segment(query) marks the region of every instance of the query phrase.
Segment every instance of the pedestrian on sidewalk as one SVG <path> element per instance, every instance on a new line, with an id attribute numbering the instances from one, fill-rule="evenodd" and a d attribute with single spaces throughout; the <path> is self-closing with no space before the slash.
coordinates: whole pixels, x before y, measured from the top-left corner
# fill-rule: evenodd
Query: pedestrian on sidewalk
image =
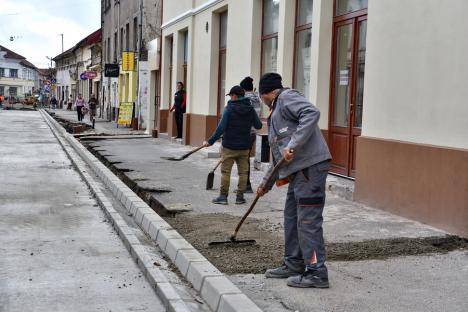
<path id="1" fill-rule="evenodd" d="M 95 126 L 95 118 L 97 110 L 98 102 L 98 101 L 93 93 L 88 101 L 89 113 L 90 116 L 89 116 L 92 126 L 93 130 Z"/>
<path id="2" fill-rule="evenodd" d="M 222 176 L 221 181 L 220 195 L 211 201 L 214 203 L 227 205 L 230 181 L 230 177 L 233 164 L 236 162 L 239 176 L 238 189 L 236 196 L 236 204 L 245 204 L 244 196 L 247 180 L 250 139 L 250 131 L 253 125 L 256 129 L 261 129 L 262 124 L 258 116 L 255 112 L 248 98 L 244 97 L 245 93 L 243 89 L 239 86 L 233 86 L 229 92 L 230 100 L 225 108 L 220 122 L 215 132 L 207 142 L 204 142 L 204 146 L 212 146 L 222 135 L 223 157 L 223 161 L 221 167 Z"/>
<path id="3" fill-rule="evenodd" d="M 283 88 L 281 76 L 275 73 L 268 73 L 262 76 L 259 85 L 260 96 L 264 104 L 270 108 L 270 115 L 268 119 L 268 134 L 273 158 L 269 171 L 283 156 L 287 162 L 279 171 L 276 177 L 276 185 L 289 184 L 284 211 L 284 226 L 285 248 L 283 264 L 277 268 L 266 270 L 266 278 L 287 278 L 287 286 L 305 288 L 310 287 L 325 288 L 329 287 L 327 268 L 325 264 L 325 248 L 322 225 L 323 219 L 322 215 L 325 201 L 325 184 L 330 164 L 331 156 L 318 124 L 320 113 L 318 109 L 313 105 L 297 90 Z M 257 194 L 262 196 L 270 190 L 274 183 L 267 184 L 265 178 L 257 190 Z"/>
<path id="4" fill-rule="evenodd" d="M 174 103 L 171 109 L 170 110 L 171 112 L 175 111 L 175 118 L 177 129 L 177 139 L 181 139 L 182 138 L 183 126 L 183 115 L 186 111 L 186 92 L 184 88 L 184 84 L 181 81 L 177 82 L 177 91 L 174 96 Z"/>
<path id="5" fill-rule="evenodd" d="M 82 110 L 85 105 L 85 100 L 83 99 L 81 94 L 78 94 L 78 96 L 75 102 L 75 104 L 77 111 L 78 121 L 82 121 L 84 116 L 82 112 Z"/>
<path id="6" fill-rule="evenodd" d="M 70 95 L 67 102 L 67 110 L 70 110 L 71 112 L 72 108 L 73 102 L 73 98 L 72 95 Z"/>
<path id="7" fill-rule="evenodd" d="M 57 100 L 55 96 L 56 95 L 53 95 L 50 102 L 53 110 L 55 110 L 57 105 Z"/>
<path id="8" fill-rule="evenodd" d="M 249 99 L 252 106 L 259 117 L 261 116 L 261 106 L 260 99 L 258 95 L 254 90 L 253 83 L 253 79 L 250 77 L 246 77 L 240 82 L 240 86 L 244 89 L 245 93 L 245 97 Z M 254 193 L 252 188 L 250 178 L 250 157 L 254 145 L 256 140 L 256 128 L 252 127 L 250 135 L 249 159 L 249 162 L 246 191 L 246 193 Z"/>

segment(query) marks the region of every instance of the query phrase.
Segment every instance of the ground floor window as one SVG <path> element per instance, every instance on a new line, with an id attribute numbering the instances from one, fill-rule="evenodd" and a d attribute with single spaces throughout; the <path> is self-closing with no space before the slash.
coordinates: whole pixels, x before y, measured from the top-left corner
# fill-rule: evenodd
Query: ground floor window
<path id="1" fill-rule="evenodd" d="M 0 96 L 3 95 L 4 95 L 4 86 L 0 86 Z"/>
<path id="2" fill-rule="evenodd" d="M 10 96 L 17 96 L 17 87 L 9 87 L 9 92 Z"/>
<path id="3" fill-rule="evenodd" d="M 311 37 L 312 33 L 310 28 L 296 33 L 295 67 L 294 88 L 298 90 L 308 99 L 310 99 L 310 86 L 311 64 Z"/>

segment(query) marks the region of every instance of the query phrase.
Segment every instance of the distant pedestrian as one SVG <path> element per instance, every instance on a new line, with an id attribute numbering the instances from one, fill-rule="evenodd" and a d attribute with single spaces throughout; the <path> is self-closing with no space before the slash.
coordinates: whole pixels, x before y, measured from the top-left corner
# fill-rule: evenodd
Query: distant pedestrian
<path id="1" fill-rule="evenodd" d="M 175 119 L 177 127 L 177 137 L 175 138 L 182 138 L 183 126 L 183 115 L 186 111 L 186 92 L 183 83 L 179 81 L 178 83 L 177 81 L 177 91 L 174 96 L 174 103 L 171 109 L 170 110 L 171 112 L 175 111 Z"/>
<path id="2" fill-rule="evenodd" d="M 95 118 L 97 110 L 98 102 L 94 94 L 92 94 L 88 102 L 89 111 L 89 115 L 90 121 L 92 123 L 92 127 L 94 130 L 95 124 Z"/>
<path id="3" fill-rule="evenodd" d="M 324 138 L 318 126 L 320 111 L 313 105 L 297 90 L 283 88 L 281 76 L 275 73 L 268 73 L 262 76 L 259 85 L 259 90 L 262 100 L 269 108 L 271 112 L 268 121 L 269 128 L 268 132 L 273 160 L 269 170 L 283 157 L 289 162 L 280 169 L 276 177 L 278 185 L 289 183 L 284 212 L 284 226 L 285 248 L 283 264 L 276 268 L 267 270 L 265 274 L 267 278 L 287 278 L 287 286 L 305 288 L 310 287 L 329 288 L 328 273 L 325 263 L 325 248 L 322 225 L 323 221 L 322 215 L 325 202 L 325 184 L 329 169 L 331 156 Z M 264 177 L 262 184 L 258 187 L 257 194 L 262 196 L 272 188 L 273 183 L 267 185 Z"/>
<path id="4" fill-rule="evenodd" d="M 73 102 L 73 98 L 72 95 L 70 95 L 67 102 L 67 110 L 70 110 L 71 112 L 72 108 Z"/>
<path id="5" fill-rule="evenodd" d="M 253 83 L 253 79 L 250 77 L 246 77 L 240 82 L 240 86 L 244 89 L 245 93 L 245 97 L 249 99 L 252 106 L 259 117 L 261 117 L 261 104 L 260 99 L 258 95 L 254 90 Z M 253 127 L 251 131 L 250 138 L 249 157 L 252 152 L 252 150 L 256 140 L 256 129 Z M 246 193 L 254 193 L 251 185 L 250 176 L 250 159 L 249 162 L 249 167 L 247 180 Z"/>
<path id="6" fill-rule="evenodd" d="M 55 110 L 57 105 L 57 100 L 55 96 L 56 95 L 53 95 L 50 102 L 53 110 Z"/>
<path id="7" fill-rule="evenodd" d="M 247 180 L 249 155 L 250 137 L 250 133 L 252 126 L 261 130 L 262 124 L 258 116 L 251 105 L 250 100 L 244 97 L 245 93 L 243 89 L 239 86 L 233 86 L 229 92 L 230 100 L 225 108 L 220 122 L 215 132 L 208 141 L 203 143 L 206 146 L 210 146 L 222 136 L 223 156 L 223 161 L 221 167 L 222 176 L 221 183 L 220 195 L 211 201 L 216 204 L 228 204 L 228 197 L 230 181 L 230 177 L 233 164 L 236 162 L 239 176 L 237 193 L 236 198 L 236 204 L 242 204 L 246 202 L 244 196 Z"/>
<path id="8" fill-rule="evenodd" d="M 85 100 L 83 99 L 81 94 L 78 94 L 78 96 L 75 102 L 75 104 L 77 111 L 78 121 L 82 121 L 83 119 L 83 115 L 82 110 L 85 105 Z"/>
<path id="9" fill-rule="evenodd" d="M 0 108 L 4 108 L 3 107 L 4 96 L 2 95 L 0 95 Z"/>

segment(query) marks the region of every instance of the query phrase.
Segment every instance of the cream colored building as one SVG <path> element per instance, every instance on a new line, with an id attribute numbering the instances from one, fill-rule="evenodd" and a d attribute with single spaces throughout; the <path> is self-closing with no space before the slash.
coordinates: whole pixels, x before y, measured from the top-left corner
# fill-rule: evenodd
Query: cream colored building
<path id="1" fill-rule="evenodd" d="M 468 48 L 468 21 L 463 14 L 468 11 L 468 1 L 452 0 L 443 5 L 437 0 L 414 1 L 332 0 L 181 0 L 164 2 L 162 29 L 162 64 L 161 104 L 154 124 L 160 132 L 175 137 L 175 122 L 170 110 L 177 81 L 185 82 L 187 93 L 187 112 L 184 117 L 183 143 L 197 145 L 210 136 L 216 126 L 226 101 L 226 90 L 248 76 L 253 77 L 256 87 L 262 74 L 270 70 L 282 74 L 284 86 L 298 88 L 321 112 L 320 126 L 332 152 L 332 172 L 356 179 L 355 196 L 357 200 L 468 236 L 468 106 L 466 102 L 468 95 L 468 60 L 465 55 Z"/>

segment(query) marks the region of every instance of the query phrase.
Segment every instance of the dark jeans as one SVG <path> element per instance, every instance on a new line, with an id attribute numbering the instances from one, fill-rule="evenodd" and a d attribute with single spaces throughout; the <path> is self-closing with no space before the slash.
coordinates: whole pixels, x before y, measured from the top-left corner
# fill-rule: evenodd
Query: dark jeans
<path id="1" fill-rule="evenodd" d="M 83 116 L 82 111 L 83 106 L 76 106 L 78 118 L 78 121 L 82 121 L 83 120 Z"/>
<path id="2" fill-rule="evenodd" d="M 256 135 L 255 133 L 251 133 L 250 140 L 249 157 L 248 178 L 247 176 L 247 188 L 251 188 L 250 173 L 250 156 L 251 152 L 256 140 Z"/>
<path id="3" fill-rule="evenodd" d="M 304 169 L 298 172 L 291 178 L 288 190 L 284 213 L 285 249 L 285 262 L 288 267 L 299 271 L 305 267 L 326 272 L 325 260 L 326 256 L 322 225 L 323 221 L 322 215 L 325 201 L 325 185 L 330 165 L 330 161 L 325 161 Z"/>
<path id="4" fill-rule="evenodd" d="M 183 126 L 183 114 L 185 113 L 180 112 L 176 112 L 175 114 L 175 118 L 177 129 L 177 138 L 182 138 Z"/>

